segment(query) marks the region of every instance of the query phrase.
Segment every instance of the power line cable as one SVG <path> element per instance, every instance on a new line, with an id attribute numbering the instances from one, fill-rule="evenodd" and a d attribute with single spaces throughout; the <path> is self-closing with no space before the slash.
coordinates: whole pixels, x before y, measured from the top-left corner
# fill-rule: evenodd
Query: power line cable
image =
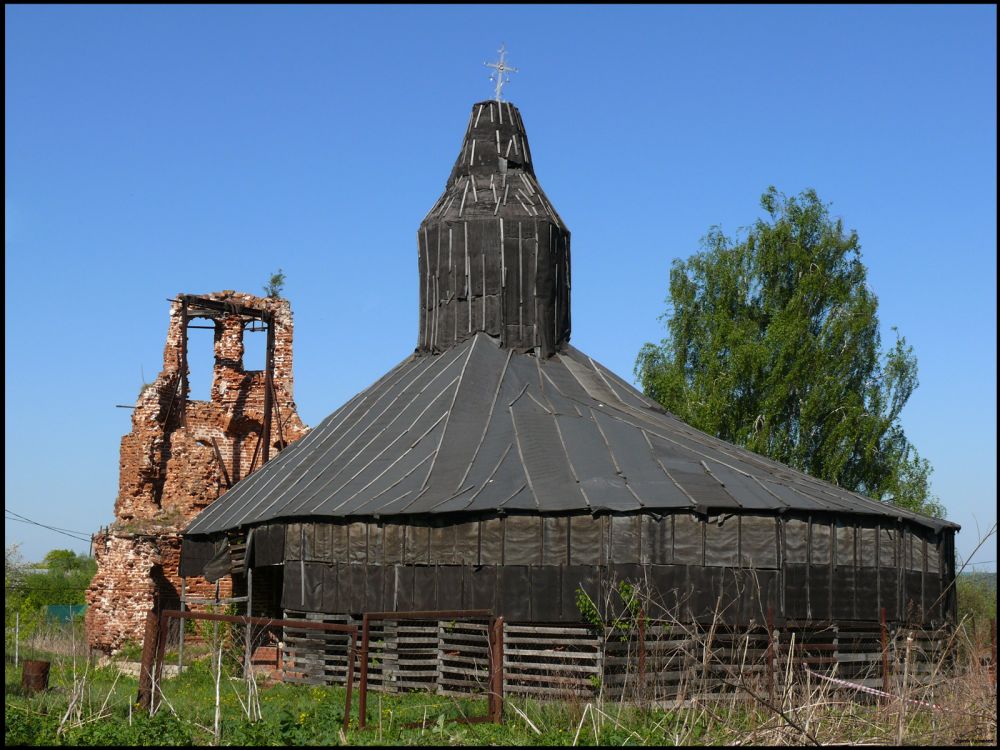
<path id="1" fill-rule="evenodd" d="M 35 523 L 38 523 L 21 514 L 13 511 L 5 507 L 5 512 L 18 518 Z M 85 536 L 89 536 L 89 532 L 84 532 L 58 527 L 50 527 L 57 530 L 58 530 Z"/>
<path id="2" fill-rule="evenodd" d="M 80 541 L 89 543 L 91 540 L 90 536 L 84 533 L 60 528 L 41 523 L 15 513 L 5 508 L 6 520 L 8 520 L 25 523 L 41 527 L 49 530 Z"/>
<path id="3" fill-rule="evenodd" d="M 31 525 L 35 525 L 73 539 L 80 542 L 89 543 L 90 539 L 49 527 L 43 524 L 33 522 L 15 518 L 7 517 L 6 520 L 25 523 Z"/>

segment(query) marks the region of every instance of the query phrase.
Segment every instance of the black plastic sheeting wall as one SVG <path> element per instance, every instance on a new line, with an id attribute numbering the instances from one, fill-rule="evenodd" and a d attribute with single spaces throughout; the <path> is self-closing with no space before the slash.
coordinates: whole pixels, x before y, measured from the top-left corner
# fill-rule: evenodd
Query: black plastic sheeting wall
<path id="1" fill-rule="evenodd" d="M 621 613 L 623 603 L 615 588 L 620 581 L 641 582 L 666 608 L 687 620 L 710 620 L 721 597 L 722 621 L 734 623 L 765 621 L 768 606 L 778 605 L 777 571 L 755 571 L 682 565 L 564 565 L 544 566 L 522 565 L 379 565 L 286 561 L 281 607 L 300 611 L 360 613 L 367 611 L 491 609 L 503 615 L 510 622 L 579 622 L 583 620 L 577 601 L 577 589 L 584 591 L 605 617 Z"/>
<path id="2" fill-rule="evenodd" d="M 493 609 L 512 622 L 581 622 L 583 618 L 577 603 L 578 588 L 586 593 L 605 617 L 621 613 L 622 601 L 616 590 L 622 580 L 638 586 L 651 598 L 650 615 L 665 610 L 682 621 L 711 621 L 718 607 L 721 622 L 735 624 L 765 623 L 768 609 L 773 607 L 776 621 L 878 621 L 880 604 L 886 606 L 888 620 L 912 623 L 942 623 L 946 616 L 937 575 L 887 569 L 852 570 L 850 574 L 824 566 L 791 566 L 782 578 L 781 571 L 689 565 L 402 565 L 308 562 L 285 561 L 282 606 L 287 609 L 332 613 L 442 609 Z M 895 603 L 901 595 L 908 605 L 902 618 Z M 879 587 L 888 592 L 883 603 Z"/>
<path id="3" fill-rule="evenodd" d="M 179 567 L 179 575 L 183 577 L 211 575 L 213 566 L 210 564 L 225 551 L 228 553 L 228 540 L 224 537 L 213 539 L 202 539 L 187 537 L 183 537 Z"/>
<path id="4" fill-rule="evenodd" d="M 735 623 L 762 622 L 770 605 L 778 620 L 878 620 L 881 606 L 891 621 L 937 624 L 954 615 L 954 592 L 942 595 L 943 583 L 954 579 L 953 533 L 949 528 L 937 533 L 923 527 L 819 516 L 784 517 L 744 514 L 705 516 L 677 513 L 559 517 L 509 516 L 462 523 L 296 523 L 255 526 L 249 552 L 254 567 L 284 563 L 283 607 L 318 612 L 360 612 L 371 610 L 493 608 L 512 621 L 553 622 L 581 621 L 575 594 L 581 587 L 603 611 L 621 605 L 613 587 L 621 580 L 641 583 L 657 603 L 693 620 L 710 617 L 721 597 L 724 620 Z M 184 554 L 195 549 L 185 538 Z"/>
<path id="5" fill-rule="evenodd" d="M 254 555 L 267 555 L 270 565 L 280 556 L 276 546 L 283 543 L 282 559 L 381 564 L 410 564 L 535 565 L 637 563 L 658 564 L 689 564 L 716 567 L 780 568 L 783 564 L 803 563 L 841 567 L 881 567 L 940 572 L 945 534 L 914 526 L 882 525 L 868 518 L 851 521 L 819 517 L 779 518 L 772 515 L 732 514 L 702 516 L 688 513 L 576 516 L 512 515 L 466 522 L 388 523 L 365 522 L 339 523 L 298 522 L 257 526 L 254 536 Z"/>

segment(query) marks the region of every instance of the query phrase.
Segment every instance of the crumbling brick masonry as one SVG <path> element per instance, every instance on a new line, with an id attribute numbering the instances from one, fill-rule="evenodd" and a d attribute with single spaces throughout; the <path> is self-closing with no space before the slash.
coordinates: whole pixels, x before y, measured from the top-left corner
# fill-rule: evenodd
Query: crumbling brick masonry
<path id="1" fill-rule="evenodd" d="M 308 432 L 297 414 L 293 398 L 292 315 L 288 301 L 227 291 L 192 298 L 225 304 L 226 310 L 209 310 L 172 300 L 162 373 L 140 393 L 132 417 L 132 431 L 121 440 L 119 492 L 115 503 L 115 522 L 95 537 L 94 552 L 99 569 L 87 592 L 87 631 L 91 648 L 113 653 L 128 641 L 141 642 L 146 614 L 158 595 L 163 602 L 178 601 L 181 585 L 179 574 L 180 530 L 238 480 L 262 465 L 264 452 L 260 443 L 265 421 L 265 372 L 243 370 L 244 329 L 251 319 L 235 310 L 241 307 L 270 312 L 273 317 L 273 402 L 269 444 L 271 456 Z M 186 389 L 186 323 L 214 324 L 214 365 L 210 401 L 190 401 Z M 213 596 L 216 586 L 201 578 L 188 578 L 187 591 L 199 597 Z M 221 595 L 229 595 L 231 579 L 223 578 Z"/>

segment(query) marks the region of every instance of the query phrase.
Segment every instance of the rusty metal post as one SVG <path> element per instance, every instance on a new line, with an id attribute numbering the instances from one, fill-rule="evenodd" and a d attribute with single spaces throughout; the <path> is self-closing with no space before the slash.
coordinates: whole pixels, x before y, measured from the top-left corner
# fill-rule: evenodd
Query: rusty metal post
<path id="1" fill-rule="evenodd" d="M 488 689 L 488 720 L 496 724 L 497 704 L 497 687 L 496 683 L 497 667 L 497 656 L 496 652 L 497 632 L 497 618 L 495 617 L 490 621 L 488 633 L 488 666 L 489 670 Z"/>
<path id="2" fill-rule="evenodd" d="M 155 663 L 155 654 L 159 653 L 159 663 L 161 664 L 166 642 L 166 623 L 168 619 L 175 618 L 182 621 L 186 619 L 211 621 L 215 623 L 224 622 L 240 624 L 248 623 L 270 627 L 286 627 L 310 630 L 319 630 L 345 633 L 350 638 L 348 651 L 350 658 L 347 677 L 347 687 L 345 697 L 345 715 L 344 728 L 349 727 L 354 671 L 354 661 L 358 637 L 358 629 L 356 625 L 351 626 L 333 623 L 253 617 L 173 610 L 165 610 L 158 619 L 159 629 L 159 636 L 153 651 Z M 150 681 L 160 679 L 155 664 L 153 668 L 146 673 L 150 675 Z M 153 642 L 147 637 L 144 646 L 144 656 L 146 651 L 146 644 Z M 140 688 L 140 701 L 143 694 Z M 149 627 L 149 618 L 146 625 Z"/>
<path id="3" fill-rule="evenodd" d="M 166 615 L 162 613 L 158 615 L 158 628 L 155 651 L 153 659 L 151 700 L 150 705 L 151 709 L 155 710 L 158 706 L 160 694 L 160 687 L 162 676 L 162 668 L 164 660 L 168 633 L 168 625 Z"/>
<path id="4" fill-rule="evenodd" d="M 767 659 L 768 663 L 767 667 L 768 687 L 770 699 L 773 701 L 774 693 L 774 611 L 773 606 L 769 606 L 767 613 L 767 624 L 768 636 Z"/>
<path id="5" fill-rule="evenodd" d="M 495 653 L 496 625 L 497 617 L 492 617 L 489 621 L 487 629 L 488 683 L 488 695 L 487 722 L 495 722 L 496 707 L 495 676 Z"/>
<path id="6" fill-rule="evenodd" d="M 153 658 L 154 669 L 153 674 L 153 708 L 155 709 L 160 703 L 160 682 L 163 678 L 163 663 L 167 654 L 167 637 L 169 634 L 169 627 L 167 623 L 167 618 L 161 613 L 160 618 L 159 634 L 157 632 L 156 645 L 156 654 Z"/>
<path id="7" fill-rule="evenodd" d="M 491 699 L 489 720 L 497 724 L 502 724 L 503 706 L 503 669 L 504 647 L 503 640 L 504 622 L 503 617 L 499 616 L 494 621 L 491 628 L 490 661 L 490 695 Z"/>
<path id="8" fill-rule="evenodd" d="M 365 729 L 366 725 L 367 693 L 367 687 L 369 651 L 369 617 L 366 612 L 363 616 L 362 625 L 361 653 L 359 689 L 359 729 Z"/>
<path id="9" fill-rule="evenodd" d="M 640 699 L 645 699 L 646 687 L 646 653 L 645 630 L 645 622 L 644 609 L 640 607 L 638 615 L 639 619 L 638 626 L 638 645 L 639 651 L 638 658 Z"/>
<path id="10" fill-rule="evenodd" d="M 354 677 L 354 663 L 357 656 L 357 629 L 355 627 L 352 633 L 348 634 L 349 641 L 348 646 L 348 662 L 346 684 L 345 707 L 345 713 L 343 723 L 343 729 L 345 733 L 348 732 L 352 701 L 352 693 Z M 363 724 L 358 725 L 363 729 Z M 359 699 L 359 711 L 361 706 Z"/>
<path id="11" fill-rule="evenodd" d="M 882 607 L 880 611 L 881 642 L 882 650 L 882 665 L 883 687 L 883 692 L 888 693 L 890 688 L 889 679 L 888 634 L 886 608 Z"/>
<path id="12" fill-rule="evenodd" d="M 489 708 L 487 717 L 467 717 L 455 720 L 465 723 L 477 723 L 483 721 L 494 721 L 499 724 L 502 720 L 502 697 L 503 691 L 502 676 L 503 648 L 502 644 L 503 622 L 502 617 L 494 622 L 492 610 L 422 610 L 418 611 L 391 611 L 363 613 L 362 650 L 362 669 L 359 704 L 362 723 L 366 712 L 367 692 L 367 654 L 369 646 L 369 627 L 372 620 L 386 621 L 419 620 L 435 620 L 461 618 L 490 619 L 488 630 L 488 698 L 497 695 L 497 704 L 488 699 Z M 494 623 L 498 633 L 497 637 L 493 637 Z M 420 726 L 423 722 L 416 722 L 411 726 Z M 365 724 L 359 723 L 359 727 L 363 728 Z"/>
<path id="13" fill-rule="evenodd" d="M 147 614 L 140 666 L 138 695 L 136 701 L 141 708 L 148 710 L 151 704 L 153 673 L 153 663 L 157 645 L 159 620 L 155 610 L 151 609 Z"/>

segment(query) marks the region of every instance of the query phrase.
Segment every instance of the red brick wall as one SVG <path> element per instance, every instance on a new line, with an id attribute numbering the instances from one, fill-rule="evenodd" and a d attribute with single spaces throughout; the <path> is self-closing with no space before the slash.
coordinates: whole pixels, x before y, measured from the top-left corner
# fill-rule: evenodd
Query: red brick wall
<path id="1" fill-rule="evenodd" d="M 178 392 L 181 364 L 182 320 L 180 302 L 172 302 L 162 372 L 140 393 L 132 417 L 132 431 L 121 439 L 119 492 L 115 504 L 115 522 L 94 539 L 98 571 L 87 593 L 87 627 L 90 646 L 111 653 L 129 640 L 141 642 L 145 618 L 156 592 L 169 599 L 178 597 L 181 587 L 179 575 L 180 530 L 226 490 L 225 478 L 211 441 L 217 442 L 229 478 L 235 481 L 248 475 L 263 420 L 264 372 L 243 370 L 243 320 L 236 314 L 219 315 L 215 321 L 215 362 L 210 401 L 186 401 L 182 410 Z M 226 291 L 204 297 L 272 311 L 275 321 L 274 384 L 276 397 L 271 430 L 272 458 L 283 442 L 295 442 L 308 431 L 298 416 L 293 398 L 292 349 L 292 315 L 288 301 Z M 199 578 L 187 580 L 187 590 L 206 597 L 214 594 L 214 585 Z M 222 581 L 224 597 L 230 592 L 231 580 Z M 198 317 L 197 326 L 211 322 Z"/>

